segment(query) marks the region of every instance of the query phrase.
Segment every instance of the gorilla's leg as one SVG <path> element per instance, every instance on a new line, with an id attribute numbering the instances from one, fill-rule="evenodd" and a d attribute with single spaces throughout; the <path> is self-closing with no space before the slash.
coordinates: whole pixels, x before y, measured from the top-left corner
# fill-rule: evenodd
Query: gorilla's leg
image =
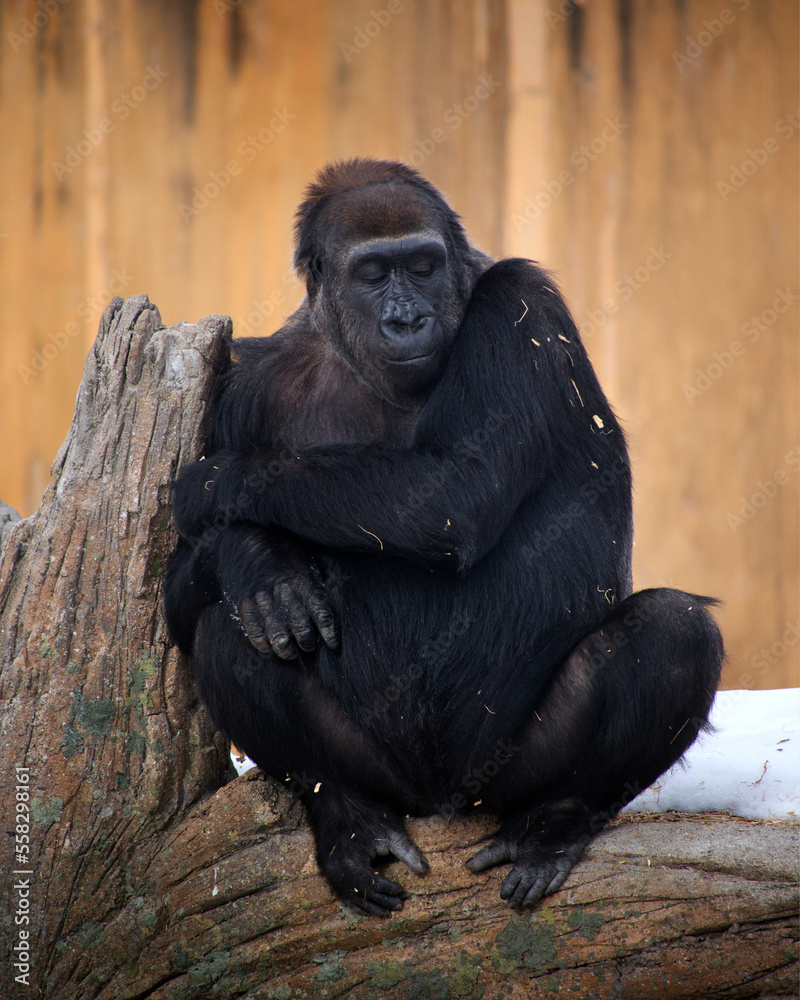
<path id="1" fill-rule="evenodd" d="M 495 840 L 467 863 L 474 872 L 505 862 L 513 862 L 513 868 L 501 887 L 501 896 L 512 905 L 531 905 L 541 896 L 559 889 L 587 842 L 637 794 L 645 789 L 686 751 L 705 724 L 720 675 L 724 650 L 717 626 L 705 610 L 710 600 L 668 589 L 641 591 L 624 600 L 602 625 L 580 643 L 558 671 L 533 714 L 513 741 L 514 755 L 484 792 L 483 805 L 506 819 Z"/>
<path id="2" fill-rule="evenodd" d="M 300 659 L 288 662 L 256 649 L 222 603 L 203 611 L 194 644 L 193 668 L 199 692 L 216 725 L 266 773 L 289 786 L 304 802 L 315 837 L 319 865 L 340 900 L 360 911 L 384 916 L 401 907 L 401 886 L 376 872 L 371 859 L 393 855 L 421 875 L 428 870 L 428 863 L 406 833 L 399 813 L 387 803 L 402 800 L 408 792 L 398 787 L 377 754 L 319 678 L 313 654 L 301 654 Z"/>

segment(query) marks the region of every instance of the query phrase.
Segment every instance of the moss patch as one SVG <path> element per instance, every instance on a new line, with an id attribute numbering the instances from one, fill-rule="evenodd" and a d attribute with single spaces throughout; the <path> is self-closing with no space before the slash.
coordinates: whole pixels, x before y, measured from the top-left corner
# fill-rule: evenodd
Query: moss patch
<path id="1" fill-rule="evenodd" d="M 555 929 L 553 925 L 542 921 L 535 915 L 514 915 L 499 933 L 495 941 L 496 951 L 493 957 L 493 963 L 501 973 L 508 973 L 520 968 L 543 971 L 548 967 L 552 967 L 557 957 L 557 950 L 555 944 Z"/>

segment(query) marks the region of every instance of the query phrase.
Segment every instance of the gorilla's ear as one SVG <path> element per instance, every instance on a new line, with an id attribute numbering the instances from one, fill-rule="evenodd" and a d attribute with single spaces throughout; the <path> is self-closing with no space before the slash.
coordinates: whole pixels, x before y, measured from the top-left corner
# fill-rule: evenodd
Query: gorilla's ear
<path id="1" fill-rule="evenodd" d="M 308 259 L 306 270 L 306 282 L 309 299 L 314 299 L 322 283 L 323 269 L 323 263 L 321 258 L 316 255 Z"/>

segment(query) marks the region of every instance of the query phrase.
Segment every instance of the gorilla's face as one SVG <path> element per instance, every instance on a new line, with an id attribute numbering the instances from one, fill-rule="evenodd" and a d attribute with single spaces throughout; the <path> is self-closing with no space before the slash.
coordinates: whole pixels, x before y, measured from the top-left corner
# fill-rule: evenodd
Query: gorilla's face
<path id="1" fill-rule="evenodd" d="M 333 282 L 338 326 L 336 346 L 355 370 L 379 393 L 392 402 L 410 402 L 429 391 L 441 374 L 462 314 L 448 269 L 448 258 L 444 241 L 434 233 L 418 233 L 391 239 L 368 240 L 352 247 L 342 261 Z"/>
<path id="2" fill-rule="evenodd" d="M 430 195 L 405 184 L 372 185 L 331 197 L 308 228 L 308 290 L 315 327 L 357 374 L 377 393 L 393 404 L 411 409 L 423 401 L 442 373 L 469 298 L 473 281 L 466 262 L 459 259 L 449 221 Z"/>

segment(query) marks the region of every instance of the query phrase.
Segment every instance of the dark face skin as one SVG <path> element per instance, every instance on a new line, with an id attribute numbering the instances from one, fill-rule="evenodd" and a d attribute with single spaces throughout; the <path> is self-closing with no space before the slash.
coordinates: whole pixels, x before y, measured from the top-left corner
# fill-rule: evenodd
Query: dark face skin
<path id="1" fill-rule="evenodd" d="M 413 406 L 427 394 L 441 374 L 460 319 L 461 309 L 456 300 L 444 241 L 434 233 L 421 233 L 396 238 L 366 241 L 351 248 L 343 260 L 338 282 L 340 293 L 337 297 L 342 314 L 340 347 L 347 360 L 374 390 L 391 402 L 404 407 Z"/>

